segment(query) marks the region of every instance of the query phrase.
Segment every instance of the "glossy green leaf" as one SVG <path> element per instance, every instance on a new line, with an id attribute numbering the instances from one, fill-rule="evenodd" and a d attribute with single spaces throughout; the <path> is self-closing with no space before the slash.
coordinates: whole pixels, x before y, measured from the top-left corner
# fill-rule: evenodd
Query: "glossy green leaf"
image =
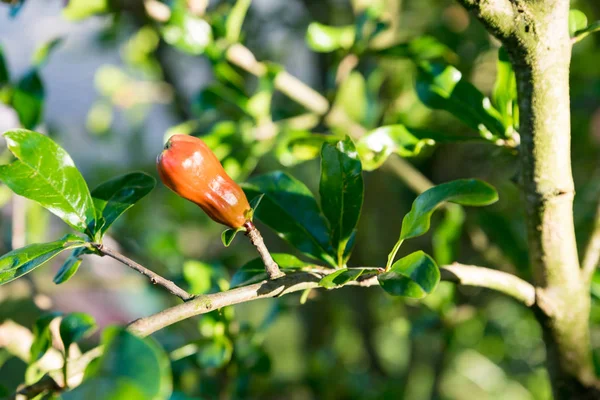
<path id="1" fill-rule="evenodd" d="M 306 41 L 308 45 L 313 51 L 326 53 L 341 49 L 350 49 L 354 43 L 355 37 L 355 26 L 345 26 L 337 27 L 324 25 L 313 21 L 308 28 L 306 36 Z"/>
<path id="2" fill-rule="evenodd" d="M 221 237 L 222 242 L 225 247 L 229 247 L 232 242 L 237 234 L 237 233 L 241 231 L 245 231 L 245 228 L 241 227 L 243 228 L 231 229 L 232 228 L 227 229 L 222 232 Z"/>
<path id="3" fill-rule="evenodd" d="M 50 347 L 52 343 L 51 331 L 50 330 L 50 325 L 52 321 L 61 315 L 59 312 L 54 312 L 42 316 L 37 319 L 33 327 L 33 341 L 30 350 L 30 364 L 35 362 L 42 358 Z"/>
<path id="4" fill-rule="evenodd" d="M 467 206 L 485 206 L 495 203 L 498 199 L 498 195 L 495 189 L 490 185 L 480 180 L 474 179 L 462 179 L 449 182 L 435 186 L 421 194 L 414 201 L 410 212 L 406 214 L 403 220 L 400 238 L 402 240 L 419 236 L 425 233 L 429 230 L 430 220 L 432 214 L 438 206 L 445 202 L 450 202 Z"/>
<path id="5" fill-rule="evenodd" d="M 495 105 L 500 113 L 505 125 L 511 131 L 513 126 L 518 126 L 517 88 L 516 83 L 516 78 L 506 51 L 504 47 L 500 47 L 498 54 L 497 73 L 495 84 L 492 97 Z"/>
<path id="6" fill-rule="evenodd" d="M 424 297 L 435 289 L 440 280 L 440 274 L 439 269 L 434 260 L 425 253 L 421 251 L 417 251 L 406 256 L 394 263 L 389 271 L 378 275 L 378 280 L 382 288 L 391 295 L 397 296 L 401 296 L 419 299 Z"/>
<path id="7" fill-rule="evenodd" d="M 52 242 L 40 244 L 32 244 L 22 248 L 11 251 L 0 257 L 0 285 L 10 282 L 22 276 L 40 266 L 54 257 L 64 250 L 85 246 L 86 242 L 80 238 L 73 235 L 65 235 L 62 239 Z"/>
<path id="8" fill-rule="evenodd" d="M 12 106 L 16 111 L 23 127 L 30 129 L 38 125 L 42 119 L 43 111 L 43 104 L 45 92 L 42 82 L 37 70 L 33 69 L 26 74 L 17 82 L 12 98 Z"/>
<path id="9" fill-rule="evenodd" d="M 79 256 L 86 251 L 86 247 L 75 248 L 72 253 L 65 261 L 53 279 L 54 284 L 60 284 L 65 282 L 69 280 L 78 270 L 81 264 L 82 260 Z"/>
<path id="10" fill-rule="evenodd" d="M 96 398 L 97 394 L 93 391 L 102 388 L 102 398 L 123 400 L 135 398 L 153 400 L 165 400 L 169 398 L 172 392 L 172 382 L 169 359 L 164 351 L 150 338 L 140 338 L 130 333 L 126 329 L 119 327 L 110 327 L 104 330 L 102 343 L 105 347 L 105 352 L 99 360 L 89 365 L 86 371 L 86 381 L 74 391 L 66 393 L 64 397 L 70 399 Z M 126 397 L 133 393 L 142 394 L 138 397 Z M 127 386 L 127 390 L 123 390 L 123 385 Z"/>
<path id="11" fill-rule="evenodd" d="M 62 14 L 64 18 L 73 21 L 79 21 L 85 19 L 94 15 L 106 12 L 109 10 L 109 0 L 69 0 L 66 7 L 63 9 Z"/>
<path id="12" fill-rule="evenodd" d="M 197 356 L 199 365 L 204 368 L 221 368 L 228 364 L 231 359 L 233 351 L 233 344 L 229 338 L 221 335 L 215 337 L 211 340 L 202 344 Z"/>
<path id="13" fill-rule="evenodd" d="M 0 44 L 0 88 L 3 88 L 2 87 L 10 82 L 10 77 L 7 64 L 5 59 L 3 47 Z"/>
<path id="14" fill-rule="evenodd" d="M 62 219 L 74 229 L 91 234 L 91 227 L 94 222 L 95 216 L 94 207 L 89 190 L 81 174 L 75 166 L 71 158 L 64 150 L 48 137 L 36 132 L 19 129 L 4 133 L 8 148 L 19 159 L 11 164 L 0 166 L 0 179 L 17 194 L 35 201 Z"/>
<path id="15" fill-rule="evenodd" d="M 505 136 L 508 132 L 508 128 L 504 126 L 499 112 L 492 105 L 490 99 L 486 97 L 473 85 L 463 78 L 462 73 L 452 66 L 445 66 L 437 64 L 421 64 L 416 85 L 417 93 L 421 101 L 430 108 L 446 110 L 475 130 L 479 132 L 481 136 L 489 140 L 493 140 Z"/>
<path id="16" fill-rule="evenodd" d="M 36 49 L 32 57 L 32 62 L 36 67 L 40 67 L 44 65 L 48 59 L 51 53 L 63 42 L 63 38 L 55 38 L 43 44 Z"/>
<path id="17" fill-rule="evenodd" d="M 457 253 L 463 226 L 465 219 L 465 212 L 461 206 L 454 204 L 448 204 L 445 208 L 444 217 L 433 234 L 432 238 L 432 242 L 434 257 L 437 263 L 441 265 L 445 265 L 451 263 L 457 259 Z"/>
<path id="18" fill-rule="evenodd" d="M 375 54 L 383 57 L 402 58 L 409 58 L 416 61 L 430 61 L 438 59 L 444 59 L 448 61 L 455 59 L 458 56 L 447 46 L 431 36 L 421 36 L 409 41 L 396 44 L 386 48 L 376 50 Z"/>
<path id="19" fill-rule="evenodd" d="M 226 39 L 231 43 L 236 43 L 239 41 L 240 37 L 241 28 L 246 15 L 247 11 L 251 4 L 251 0 L 237 0 L 235 4 L 232 8 L 227 17 L 226 26 Z"/>
<path id="20" fill-rule="evenodd" d="M 578 30 L 574 35 L 573 39 L 575 43 L 579 42 L 580 41 L 592 33 L 596 32 L 600 32 L 600 21 L 595 21 L 595 22 L 582 29 Z"/>
<path id="21" fill-rule="evenodd" d="M 123 213 L 152 191 L 156 183 L 154 178 L 142 172 L 134 172 L 110 180 L 102 184 L 96 188 L 91 193 L 96 211 L 97 217 L 102 223 L 95 226 L 94 232 L 103 235 L 116 219 L 120 217 Z"/>
<path id="22" fill-rule="evenodd" d="M 229 289 L 229 277 L 226 270 L 222 266 L 209 264 L 195 260 L 186 260 L 183 265 L 183 275 L 190 288 L 189 291 L 194 294 L 205 294 L 213 292 L 224 291 Z"/>
<path id="23" fill-rule="evenodd" d="M 195 55 L 203 54 L 208 46 L 212 43 L 213 39 L 212 30 L 210 24 L 204 19 L 194 15 L 189 12 L 186 4 L 179 4 L 180 2 L 171 10 L 171 16 L 168 22 L 162 27 L 161 32 L 164 40 L 171 45 L 187 53 Z"/>
<path id="24" fill-rule="evenodd" d="M 353 142 L 350 138 L 346 138 L 334 144 L 325 143 L 322 148 L 321 157 L 321 173 L 319 190 L 323 212 L 329 222 L 331 243 L 336 253 L 337 265 L 341 267 L 346 263 L 351 251 L 352 238 L 356 233 L 356 226 L 360 216 L 364 194 L 364 188 L 361 162 Z"/>
<path id="25" fill-rule="evenodd" d="M 267 279 L 264 264 L 261 258 L 257 258 L 250 261 L 236 271 L 230 282 L 231 287 L 238 287 L 261 281 Z M 305 267 L 309 264 L 300 260 L 293 255 L 282 253 L 274 253 L 270 255 L 283 271 L 289 270 L 292 271 Z"/>
<path id="26" fill-rule="evenodd" d="M 71 344 L 76 343 L 93 333 L 97 328 L 97 326 L 94 318 L 90 315 L 77 312 L 69 314 L 62 318 L 59 329 L 60 335 L 65 349 L 67 352 Z"/>
<path id="27" fill-rule="evenodd" d="M 575 32 L 582 30 L 587 27 L 588 23 L 587 17 L 582 11 L 575 9 L 571 9 L 569 12 L 569 33 L 571 37 L 575 36 Z"/>
<path id="28" fill-rule="evenodd" d="M 319 286 L 323 287 L 327 289 L 331 289 L 337 287 L 342 286 L 351 281 L 354 281 L 362 275 L 366 270 L 357 268 L 350 269 L 346 268 L 342 268 L 322 278 L 319 282 Z"/>
<path id="29" fill-rule="evenodd" d="M 244 185 L 244 189 L 249 197 L 255 196 L 261 193 L 265 194 L 261 207 L 257 210 L 255 217 L 275 231 L 279 236 L 308 256 L 324 261 L 333 266 L 337 265 L 333 256 L 335 252 L 330 244 L 327 224 L 314 197 L 308 188 L 301 182 L 289 175 L 280 171 L 276 171 L 271 173 L 258 176 L 251 179 L 248 184 Z"/>

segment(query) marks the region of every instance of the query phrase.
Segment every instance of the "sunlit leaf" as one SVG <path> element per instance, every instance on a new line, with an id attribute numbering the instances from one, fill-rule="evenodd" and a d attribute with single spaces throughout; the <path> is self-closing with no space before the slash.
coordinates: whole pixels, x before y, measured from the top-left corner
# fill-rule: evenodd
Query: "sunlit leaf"
<path id="1" fill-rule="evenodd" d="M 321 159 L 320 195 L 323 212 L 329 222 L 331 240 L 336 256 L 338 266 L 343 266 L 349 257 L 353 242 L 352 238 L 356 233 L 356 227 L 361 211 L 364 193 L 364 188 L 361 162 L 353 142 L 350 138 L 346 138 L 334 144 L 325 143 L 322 148 Z"/>
<path id="2" fill-rule="evenodd" d="M 351 281 L 354 281 L 362 275 L 366 270 L 357 268 L 350 269 L 346 268 L 342 268 L 334 272 L 323 277 L 319 282 L 319 286 L 323 287 L 327 289 L 331 289 L 340 286 L 342 286 Z"/>
<path id="3" fill-rule="evenodd" d="M 354 26 L 347 26 L 337 27 L 324 25 L 317 22 L 312 22 L 308 28 L 306 36 L 306 42 L 312 50 L 319 52 L 331 52 L 340 49 L 350 49 L 354 43 L 355 35 L 355 30 Z"/>
<path id="4" fill-rule="evenodd" d="M 204 294 L 212 292 L 223 291 L 229 289 L 228 275 L 222 266 L 209 264 L 194 260 L 188 260 L 184 262 L 183 269 L 183 275 L 186 281 L 190 286 L 190 292 L 194 294 Z"/>
<path id="5" fill-rule="evenodd" d="M 91 234 L 90 226 L 94 223 L 95 215 L 92 199 L 86 183 L 70 157 L 64 150 L 48 137 L 36 132 L 19 129 L 3 133 L 9 149 L 19 159 L 10 164 L 0 166 L 0 179 L 16 193 L 37 202 L 49 210 L 75 229 L 85 233 Z"/>
<path id="6" fill-rule="evenodd" d="M 261 258 L 257 258 L 250 261 L 236 271 L 231 280 L 231 287 L 237 287 L 254 283 L 267 279 L 264 264 Z M 283 271 L 289 270 L 293 271 L 308 265 L 304 262 L 292 255 L 283 253 L 274 253 L 270 255 Z"/>
<path id="7" fill-rule="evenodd" d="M 232 8 L 227 17 L 226 26 L 226 39 L 231 43 L 235 43 L 239 41 L 240 37 L 241 28 L 246 15 L 248 9 L 251 3 L 251 0 L 237 0 L 235 4 Z"/>
<path id="8" fill-rule="evenodd" d="M 586 15 L 582 11 L 575 9 L 571 9 L 569 12 L 569 33 L 571 37 L 575 36 L 575 33 L 586 28 L 588 24 L 588 20 Z"/>
<path id="9" fill-rule="evenodd" d="M 204 19 L 194 15 L 189 12 L 185 4 L 178 4 L 172 9 L 169 21 L 162 27 L 161 32 L 163 37 L 166 42 L 183 51 L 195 55 L 202 54 L 213 39 L 212 30 L 210 24 Z"/>
<path id="10" fill-rule="evenodd" d="M 395 296 L 401 296 L 420 299 L 424 297 L 435 289 L 440 279 L 440 274 L 439 269 L 434 260 L 425 253 L 421 251 L 417 251 L 401 259 L 394 263 L 389 271 L 378 275 L 378 279 L 381 286 L 388 293 Z"/>
<path id="11" fill-rule="evenodd" d="M 109 7 L 109 0 L 69 0 L 66 7 L 63 9 L 62 14 L 64 18 L 73 21 L 79 21 L 97 14 L 100 14 L 108 11 Z"/>
<path id="12" fill-rule="evenodd" d="M 315 134 L 308 131 L 300 130 L 289 130 L 281 133 L 278 138 L 278 142 L 275 150 L 275 154 L 280 163 L 285 166 L 292 166 L 310 160 L 317 158 L 320 154 L 323 143 L 330 141 L 333 142 L 338 140 L 338 137 L 319 134 Z"/>
<path id="13" fill-rule="evenodd" d="M 492 98 L 501 115 L 505 125 L 510 129 L 514 126 L 518 126 L 517 88 L 516 83 L 516 78 L 506 50 L 501 46 L 498 53 L 497 74 Z"/>
<path id="14" fill-rule="evenodd" d="M 38 244 L 32 244 L 25 247 L 8 252 L 0 257 L 0 284 L 5 284 L 22 276 L 47 262 L 64 250 L 71 249 L 84 246 L 86 242 L 82 239 L 73 235 L 66 235 L 63 238 L 53 242 Z"/>

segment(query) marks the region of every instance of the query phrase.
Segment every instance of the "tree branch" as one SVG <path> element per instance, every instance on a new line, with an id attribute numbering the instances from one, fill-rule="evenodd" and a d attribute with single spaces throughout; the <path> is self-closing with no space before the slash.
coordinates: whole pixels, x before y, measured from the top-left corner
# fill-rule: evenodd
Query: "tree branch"
<path id="1" fill-rule="evenodd" d="M 589 283 L 600 261 L 600 203 L 599 201 L 596 214 L 594 227 L 585 250 L 584 257 L 582 261 L 582 276 L 585 281 Z"/>
<path id="2" fill-rule="evenodd" d="M 523 12 L 523 6 L 514 5 L 520 1 L 500 0 L 456 0 L 468 10 L 472 12 L 484 25 L 487 29 L 501 39 L 505 39 L 509 37 L 514 33 L 515 27 L 515 7 L 518 14 Z"/>
<path id="3" fill-rule="evenodd" d="M 195 297 L 178 286 L 172 281 L 168 280 L 134 261 L 123 255 L 113 250 L 107 248 L 102 244 L 94 243 L 93 247 L 97 249 L 102 255 L 106 255 L 122 263 L 149 278 L 152 283 L 163 287 L 172 294 L 180 298 L 184 301 L 190 300 Z"/>

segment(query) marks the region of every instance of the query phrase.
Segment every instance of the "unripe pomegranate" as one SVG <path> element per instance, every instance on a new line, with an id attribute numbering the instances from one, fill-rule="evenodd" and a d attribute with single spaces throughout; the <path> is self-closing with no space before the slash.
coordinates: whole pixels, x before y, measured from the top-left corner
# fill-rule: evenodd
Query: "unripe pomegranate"
<path id="1" fill-rule="evenodd" d="M 167 142 L 164 149 L 157 159 L 157 166 L 160 177 L 164 184 L 180 196 L 200 206 L 209 217 L 215 221 L 234 229 L 242 228 L 248 220 L 247 216 L 251 209 L 243 190 L 227 174 L 218 159 L 206 144 L 199 138 L 186 135 L 174 135 Z"/>

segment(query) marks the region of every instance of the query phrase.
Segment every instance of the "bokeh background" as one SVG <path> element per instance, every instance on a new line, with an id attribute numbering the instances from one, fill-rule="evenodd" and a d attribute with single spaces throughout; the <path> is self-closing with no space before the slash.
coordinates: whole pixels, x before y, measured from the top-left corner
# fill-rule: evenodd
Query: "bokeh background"
<path id="1" fill-rule="evenodd" d="M 541 331 L 530 310 L 508 298 L 482 290 L 441 284 L 435 294 L 420 302 L 392 298 L 377 288 L 348 288 L 332 291 L 312 291 L 303 305 L 299 295 L 244 304 L 199 318 L 190 319 L 153 335 L 172 356 L 176 398 L 397 399 L 547 399 L 551 397 Z M 60 38 L 39 71 L 44 85 L 43 119 L 36 130 L 47 133 L 69 152 L 91 188 L 118 174 L 139 170 L 156 176 L 155 159 L 163 146 L 165 135 L 177 131 L 210 136 L 213 144 L 227 154 L 227 168 L 239 182 L 256 173 L 285 169 L 301 180 L 318 196 L 319 159 L 295 164 L 274 149 L 258 150 L 251 133 L 257 123 L 242 112 L 235 100 L 219 98 L 211 88 L 223 78 L 209 57 L 166 42 L 163 31 L 140 14 L 135 1 L 116 1 L 113 10 L 76 21 L 66 19 L 62 0 L 27 0 L 13 17 L 8 5 L 0 4 L 0 42 L 13 80 L 29 71 L 36 48 Z M 385 124 L 401 123 L 457 135 L 473 135 L 473 131 L 446 112 L 430 110 L 419 101 L 415 91 L 415 62 L 405 58 L 381 60 L 364 55 L 346 77 L 335 76 L 342 54 L 313 52 L 305 40 L 308 24 L 353 25 L 365 6 L 380 5 L 391 28 L 377 39 L 383 44 L 405 41 L 427 33 L 449 48 L 449 61 L 486 95 L 494 85 L 499 44 L 465 11 L 451 0 L 253 0 L 242 27 L 243 42 L 259 60 L 273 61 L 344 109 L 351 119 L 369 129 Z M 221 229 L 198 209 L 160 185 L 114 225 L 106 242 L 144 265 L 199 293 L 227 289 L 234 270 L 256 256 L 253 247 L 241 236 L 227 249 L 220 241 Z M 497 186 L 502 201 L 490 208 L 468 209 L 460 237 L 447 253 L 432 249 L 432 233 L 404 245 L 401 254 L 421 249 L 436 255 L 438 263 L 457 261 L 496 268 L 529 277 L 522 208 L 518 192 L 518 164 L 514 153 L 501 147 L 473 143 L 437 145 L 409 161 L 436 184 L 461 177 L 479 177 Z M 58 259 L 20 280 L 0 288 L 0 321 L 11 320 L 28 328 L 47 310 L 88 312 L 103 326 L 125 323 L 178 303 L 135 273 L 109 259 L 87 255 L 78 274 L 66 284 L 53 285 L 52 278 L 64 259 Z M 600 35 L 574 46 L 571 80 L 574 172 L 577 189 L 575 210 L 578 238 L 585 244 L 600 191 Z M 416 195 L 389 167 L 365 174 L 366 197 L 351 265 L 382 266 L 398 235 L 401 221 Z M 13 246 L 52 240 L 67 232 L 65 224 L 35 204 L 11 196 L 9 189 L 0 185 L 0 254 L 9 251 Z M 12 391 L 23 378 L 26 364 L 0 348 L 0 384 Z M 277 92 L 269 111 L 274 122 L 302 114 L 302 108 Z M 9 106 L 0 105 L 0 131 L 19 126 L 18 116 Z M 600 3 L 595 0 L 572 1 L 591 21 L 600 19 Z M 211 1 L 206 12 L 214 22 L 227 13 L 234 1 Z M 262 234 L 272 252 L 295 252 L 265 227 Z M 255 94 L 260 82 L 237 68 L 242 91 Z M 347 126 L 330 121 L 315 125 L 313 132 L 343 132 Z M 600 331 L 596 323 L 591 334 L 595 346 L 600 346 Z M 594 296 L 593 323 L 600 321 L 600 309 Z M 99 339 L 95 334 L 82 347 L 93 346 Z M 440 214 L 432 221 L 435 229 L 444 222 Z M 10 158 L 3 149 L 3 163 Z"/>

